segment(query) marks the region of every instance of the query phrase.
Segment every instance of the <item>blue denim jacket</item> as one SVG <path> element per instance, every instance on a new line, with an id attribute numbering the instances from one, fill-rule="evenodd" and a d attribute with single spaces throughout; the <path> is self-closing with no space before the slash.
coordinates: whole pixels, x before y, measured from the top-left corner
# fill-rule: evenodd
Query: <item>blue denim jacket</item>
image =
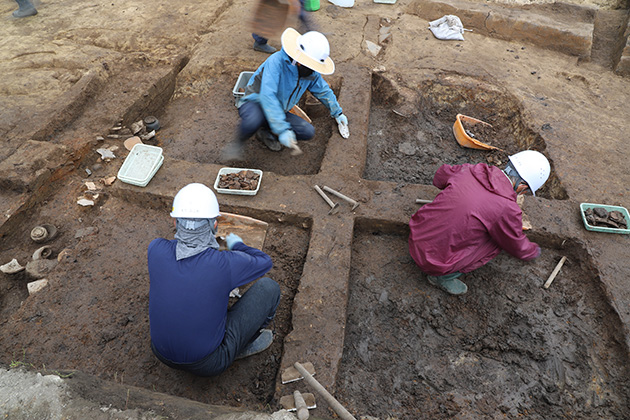
<path id="1" fill-rule="evenodd" d="M 283 49 L 273 54 L 264 62 L 260 66 L 252 76 L 238 105 L 240 107 L 244 102 L 253 101 L 259 102 L 273 133 L 279 136 L 283 132 L 291 129 L 291 125 L 286 121 L 285 114 L 291 110 L 299 101 L 304 93 L 308 90 L 329 109 L 330 115 L 334 118 L 342 114 L 342 110 L 332 89 L 319 73 L 313 72 L 309 77 L 299 78 L 297 66 L 293 64 L 293 61 Z"/>

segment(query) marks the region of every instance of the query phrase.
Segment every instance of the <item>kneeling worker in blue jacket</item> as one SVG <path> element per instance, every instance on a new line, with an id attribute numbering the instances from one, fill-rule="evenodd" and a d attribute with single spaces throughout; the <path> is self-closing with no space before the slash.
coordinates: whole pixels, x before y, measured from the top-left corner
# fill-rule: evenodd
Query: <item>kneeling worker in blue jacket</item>
<path id="1" fill-rule="evenodd" d="M 192 183 L 181 189 L 174 198 L 171 217 L 175 218 L 176 232 L 174 241 L 159 238 L 152 241 L 148 248 L 148 266 L 150 278 L 149 314 L 150 320 L 151 348 L 158 359 L 170 367 L 187 371 L 200 376 L 215 376 L 226 370 L 235 360 L 261 352 L 270 346 L 273 340 L 273 331 L 264 328 L 273 320 L 280 298 L 280 288 L 276 282 L 267 277 L 261 278 L 249 288 L 243 296 L 228 309 L 229 294 L 233 289 L 248 284 L 268 272 L 272 266 L 271 258 L 264 252 L 245 245 L 240 237 L 231 233 L 226 236 L 228 251 L 220 251 L 216 238 L 219 207 L 215 194 L 204 184 Z"/>
<path id="2" fill-rule="evenodd" d="M 237 105 L 241 119 L 236 138 L 223 150 L 222 160 L 242 160 L 244 142 L 254 134 L 271 150 L 280 151 L 283 146 L 290 148 L 296 146 L 296 140 L 308 140 L 314 137 L 315 131 L 311 124 L 290 112 L 307 90 L 328 108 L 330 114 L 337 122 L 347 125 L 348 121 L 341 108 L 334 93 L 322 76 L 332 74 L 335 67 L 329 56 L 330 48 L 328 41 L 324 35 L 314 30 L 301 35 L 294 28 L 286 28 L 281 37 L 282 49 L 269 57 L 256 71 L 249 80 L 244 93 Z"/>

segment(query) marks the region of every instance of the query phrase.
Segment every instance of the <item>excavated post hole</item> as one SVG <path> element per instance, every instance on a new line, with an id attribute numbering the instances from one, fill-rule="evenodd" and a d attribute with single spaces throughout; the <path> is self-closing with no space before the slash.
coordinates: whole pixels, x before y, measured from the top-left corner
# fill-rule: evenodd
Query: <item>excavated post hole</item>
<path id="1" fill-rule="evenodd" d="M 416 86 L 408 86 L 374 73 L 372 80 L 372 99 L 368 140 L 367 160 L 364 175 L 367 179 L 431 185 L 435 171 L 443 164 L 486 163 L 503 168 L 508 161 L 507 156 L 528 148 L 545 152 L 545 143 L 543 138 L 528 126 L 521 113 L 521 108 L 513 96 L 497 87 L 481 80 L 460 76 L 443 76 L 433 80 L 427 80 Z M 499 131 L 500 139 L 493 145 L 505 151 L 486 151 L 464 148 L 457 143 L 453 134 L 453 126 L 457 114 L 464 114 L 492 124 Z M 552 172 L 549 180 L 537 194 L 542 197 L 567 200 L 568 196 L 554 170 L 552 157 L 548 156 L 552 164 Z"/>

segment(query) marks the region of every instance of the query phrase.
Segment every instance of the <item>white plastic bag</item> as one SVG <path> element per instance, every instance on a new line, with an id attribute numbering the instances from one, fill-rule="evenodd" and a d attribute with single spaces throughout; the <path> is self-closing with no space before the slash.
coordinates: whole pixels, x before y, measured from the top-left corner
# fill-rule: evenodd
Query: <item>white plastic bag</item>
<path id="1" fill-rule="evenodd" d="M 444 15 L 442 18 L 429 22 L 429 28 L 436 38 L 444 40 L 464 40 L 463 33 L 465 30 L 461 21 L 457 16 L 451 15 Z"/>
<path id="2" fill-rule="evenodd" d="M 331 3 L 337 6 L 345 8 L 350 8 L 354 6 L 355 2 L 355 0 L 327 0 Z"/>

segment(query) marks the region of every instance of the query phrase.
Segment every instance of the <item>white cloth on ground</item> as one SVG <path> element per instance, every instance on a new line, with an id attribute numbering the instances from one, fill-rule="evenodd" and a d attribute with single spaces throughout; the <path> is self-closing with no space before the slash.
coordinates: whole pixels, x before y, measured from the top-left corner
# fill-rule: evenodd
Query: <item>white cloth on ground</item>
<path id="1" fill-rule="evenodd" d="M 464 29 L 462 22 L 456 15 L 444 15 L 442 18 L 429 22 L 429 28 L 436 38 L 444 40 L 464 40 L 463 33 L 467 29 Z"/>

